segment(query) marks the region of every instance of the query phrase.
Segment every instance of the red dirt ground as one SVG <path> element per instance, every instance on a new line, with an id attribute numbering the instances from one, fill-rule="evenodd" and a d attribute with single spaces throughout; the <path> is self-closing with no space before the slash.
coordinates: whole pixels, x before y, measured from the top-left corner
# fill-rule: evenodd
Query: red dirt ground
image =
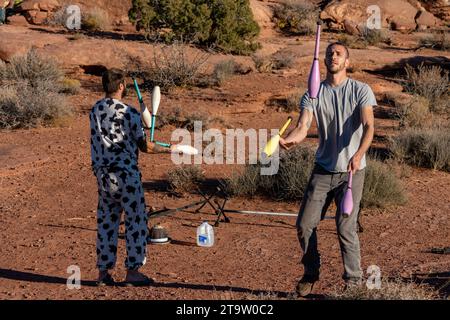
<path id="1" fill-rule="evenodd" d="M 174 241 L 170 244 L 148 246 L 148 262 L 141 270 L 157 282 L 149 288 L 93 287 L 97 272 L 95 268 L 96 211 L 97 201 L 96 183 L 90 168 L 88 111 L 101 94 L 99 77 L 74 73 L 72 77 L 82 80 L 82 91 L 70 99 L 76 110 L 74 118 L 60 127 L 25 130 L 0 131 L 0 293 L 0 299 L 253 299 L 261 295 L 271 298 L 292 298 L 296 281 L 302 274 L 299 245 L 296 237 L 295 218 L 229 214 L 231 221 L 215 228 L 216 242 L 212 248 L 200 248 L 195 245 L 196 227 L 204 220 L 215 221 L 215 214 L 206 206 L 202 213 L 180 212 L 174 215 L 150 220 L 151 224 L 160 223 L 165 226 Z M 424 277 L 435 272 L 434 283 L 449 278 L 450 256 L 428 253 L 431 248 L 450 246 L 450 175 L 444 172 L 406 167 L 402 179 L 408 198 L 406 206 L 383 209 L 366 209 L 363 213 L 364 232 L 360 234 L 363 269 L 374 264 L 381 268 L 382 276 L 408 278 L 418 273 Z M 219 88 L 178 89 L 162 98 L 160 110 L 168 111 L 180 105 L 187 114 L 199 111 L 222 117 L 227 125 L 236 128 L 277 128 L 288 115 L 265 105 L 267 98 L 281 96 L 305 86 L 311 59 L 313 41 L 311 37 L 287 38 L 276 33 L 264 32 L 265 50 L 272 53 L 274 48 L 288 48 L 298 53 L 295 68 L 286 71 L 266 74 L 255 72 L 234 77 Z M 315 289 L 313 298 L 320 299 L 342 285 L 341 275 L 343 270 L 334 221 L 325 219 L 319 226 L 319 245 L 323 263 L 321 279 Z M 140 165 L 146 190 L 146 204 L 158 209 L 165 207 L 175 208 L 202 198 L 198 195 L 188 194 L 178 198 L 166 192 L 156 192 L 148 188 L 153 182 L 166 179 L 167 170 L 174 168 L 169 156 L 140 154 Z M 373 70 L 404 58 L 419 56 L 450 56 L 446 53 L 423 49 L 418 52 L 408 49 L 411 43 L 417 43 L 417 35 L 395 35 L 397 49 L 382 49 L 374 47 L 351 51 L 353 61 L 363 69 Z M 297 212 L 299 203 L 271 202 L 265 199 L 232 199 L 226 207 L 236 209 Z M 385 91 L 401 91 L 394 82 L 359 70 L 350 76 L 371 84 L 380 102 Z M 386 136 L 395 134 L 397 126 L 394 120 L 377 117 L 377 138 L 373 145 L 382 146 Z M 83 285 L 79 291 L 66 288 L 67 268 L 72 265 L 80 266 Z M 239 166 L 215 165 L 202 165 L 208 178 L 226 178 Z M 114 276 L 118 281 L 124 278 L 124 241 L 120 239 L 118 261 Z M 159 140 L 168 141 L 173 127 L 166 127 L 157 134 Z M 241 109 L 256 107 L 262 108 L 259 112 L 238 113 Z M 324 34 L 322 50 L 334 34 Z M 136 98 L 133 94 L 124 101 L 136 105 Z M 95 38 L 81 41 L 104 42 L 112 41 Z M 222 60 L 224 55 L 213 55 L 212 61 Z M 40 31 L 28 31 L 34 36 L 45 35 Z M 376 112 L 390 107 L 381 103 Z M 310 141 L 316 143 L 312 129 Z M 448 288 L 440 292 L 448 297 Z M 248 63 L 251 57 L 239 58 Z M 64 34 L 51 36 L 64 38 Z M 133 44 L 125 40 L 124 45 Z"/>

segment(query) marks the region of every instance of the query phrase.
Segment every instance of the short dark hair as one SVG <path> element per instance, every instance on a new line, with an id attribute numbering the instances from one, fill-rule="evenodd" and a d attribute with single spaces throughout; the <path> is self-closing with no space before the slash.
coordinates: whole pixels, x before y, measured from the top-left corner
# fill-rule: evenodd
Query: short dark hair
<path id="1" fill-rule="evenodd" d="M 121 83 L 125 85 L 125 72 L 121 70 L 116 68 L 112 68 L 105 71 L 102 76 L 102 82 L 103 88 L 105 93 L 110 94 L 117 92 L 119 90 L 119 86 Z"/>
<path id="2" fill-rule="evenodd" d="M 346 53 L 346 57 L 348 60 L 349 56 L 349 51 L 347 46 L 343 43 L 339 41 L 335 42 L 334 42 L 328 45 L 326 51 L 328 51 L 328 49 L 335 45 L 343 46 L 345 49 Z"/>

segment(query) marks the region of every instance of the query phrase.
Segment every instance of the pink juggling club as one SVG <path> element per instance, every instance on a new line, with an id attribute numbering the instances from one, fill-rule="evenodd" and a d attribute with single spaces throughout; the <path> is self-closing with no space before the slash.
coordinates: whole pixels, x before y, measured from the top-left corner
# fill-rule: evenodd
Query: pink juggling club
<path id="1" fill-rule="evenodd" d="M 349 175 L 348 185 L 341 203 L 341 210 L 343 217 L 347 218 L 351 215 L 353 208 L 352 184 L 352 173 L 350 170 Z"/>
<path id="2" fill-rule="evenodd" d="M 314 58 L 312 66 L 310 72 L 308 82 L 308 87 L 309 97 L 315 99 L 317 98 L 320 86 L 320 82 L 319 59 L 320 32 L 321 30 L 321 21 L 318 21 L 317 24 L 316 38 L 315 47 Z"/>

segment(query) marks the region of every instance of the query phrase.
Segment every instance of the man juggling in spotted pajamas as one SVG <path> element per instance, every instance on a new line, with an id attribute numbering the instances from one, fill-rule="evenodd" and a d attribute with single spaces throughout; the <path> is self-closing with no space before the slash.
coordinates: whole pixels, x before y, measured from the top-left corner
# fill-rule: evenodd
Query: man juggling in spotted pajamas
<path id="1" fill-rule="evenodd" d="M 97 221 L 98 225 L 97 240 L 97 267 L 99 271 L 97 285 L 113 285 L 114 281 L 109 271 L 115 267 L 116 259 L 119 227 L 122 210 L 125 212 L 125 232 L 127 255 L 125 262 L 127 272 L 125 284 L 130 286 L 149 285 L 151 280 L 137 270 L 146 263 L 146 251 L 148 231 L 144 193 L 141 181 L 142 176 L 138 167 L 138 156 L 139 150 L 146 153 L 157 152 L 170 152 L 155 145 L 147 140 L 142 124 L 140 113 L 135 109 L 121 102 L 127 91 L 124 71 L 117 69 L 109 69 L 102 75 L 102 82 L 106 97 L 96 102 L 89 115 L 91 134 L 91 148 L 92 168 L 97 179 L 98 191 L 98 198 Z"/>

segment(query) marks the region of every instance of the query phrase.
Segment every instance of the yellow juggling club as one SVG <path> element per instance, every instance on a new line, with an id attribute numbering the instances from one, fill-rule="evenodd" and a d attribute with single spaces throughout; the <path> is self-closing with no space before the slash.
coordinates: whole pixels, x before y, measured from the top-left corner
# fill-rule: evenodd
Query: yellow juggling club
<path id="1" fill-rule="evenodd" d="M 269 157 L 277 150 L 279 143 L 280 138 L 281 136 L 289 126 L 292 120 L 292 117 L 289 117 L 288 119 L 280 130 L 278 134 L 272 137 L 268 142 L 264 148 L 263 153 L 268 157 Z"/>

